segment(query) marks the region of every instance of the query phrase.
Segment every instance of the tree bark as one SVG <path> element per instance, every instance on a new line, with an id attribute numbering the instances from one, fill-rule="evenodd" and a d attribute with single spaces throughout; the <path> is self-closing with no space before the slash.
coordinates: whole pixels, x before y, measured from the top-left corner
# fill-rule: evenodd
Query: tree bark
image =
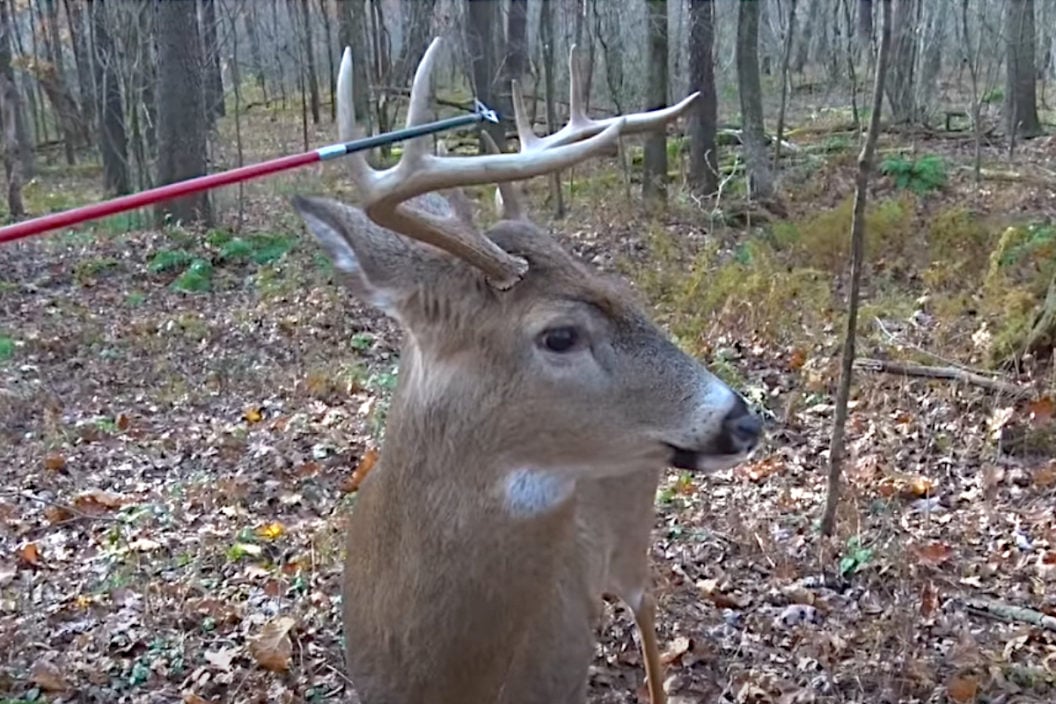
<path id="1" fill-rule="evenodd" d="M 211 124 L 216 118 L 225 116 L 225 107 L 222 81 L 215 0 L 202 0 L 202 6 L 201 31 L 204 56 L 204 67 L 203 72 L 205 83 L 205 95 L 207 116 Z"/>
<path id="2" fill-rule="evenodd" d="M 498 5 L 492 0 L 468 0 L 468 24 L 467 28 L 472 77 L 476 93 L 475 97 L 487 105 L 495 105 L 494 85 L 496 74 L 496 58 L 494 37 L 495 29 L 498 24 L 496 12 Z M 487 123 L 484 128 L 490 135 L 497 145 L 501 147 L 505 144 L 505 131 L 501 124 Z M 479 147 L 481 153 L 487 153 L 487 148 L 482 136 Z"/>
<path id="3" fill-rule="evenodd" d="M 318 124 L 320 120 L 320 97 L 317 73 L 315 62 L 315 48 L 314 44 L 309 0 L 301 0 L 301 6 L 302 24 L 304 36 L 304 46 L 306 59 L 308 88 L 310 97 L 311 116 L 313 124 Z"/>
<path id="4" fill-rule="evenodd" d="M 667 0 L 647 0 L 648 61 L 647 78 L 647 98 L 645 109 L 650 110 L 665 107 L 668 102 L 668 55 Z M 668 160 L 667 155 L 666 129 L 661 128 L 645 137 L 644 154 L 643 197 L 660 205 L 666 201 Z"/>
<path id="5" fill-rule="evenodd" d="M 95 40 L 93 61 L 94 79 L 97 90 L 97 112 L 99 116 L 99 141 L 103 167 L 104 190 L 109 194 L 122 195 L 131 192 L 128 162 L 127 141 L 123 103 L 119 78 L 115 66 L 117 60 L 108 26 L 105 3 L 101 0 L 88 0 L 87 6 L 92 21 Z"/>
<path id="6" fill-rule="evenodd" d="M 881 0 L 882 12 L 881 34 L 873 94 L 872 109 L 865 143 L 859 156 L 851 231 L 851 276 L 847 324 L 841 359 L 841 374 L 837 391 L 830 451 L 826 502 L 821 524 L 821 532 L 827 536 L 832 535 L 838 503 L 845 443 L 845 431 L 856 350 L 856 337 L 861 278 L 864 261 L 864 236 L 867 190 L 879 134 L 888 56 L 892 42 L 892 23 L 891 0 Z"/>
<path id="7" fill-rule="evenodd" d="M 1042 131 L 1037 111 L 1035 57 L 1034 0 L 1008 0 L 1006 7 L 1006 20 L 1005 33 L 1007 45 L 1005 108 L 1006 129 L 1011 141 L 1018 137 L 1030 138 L 1040 135 Z"/>
<path id="8" fill-rule="evenodd" d="M 540 7 L 540 40 L 542 44 L 543 63 L 545 72 L 544 88 L 545 92 L 547 131 L 551 133 L 557 130 L 555 75 L 556 68 L 555 53 L 556 39 L 554 25 L 555 3 L 551 0 L 542 0 Z M 565 214 L 560 172 L 552 172 L 549 177 L 550 193 L 555 218 L 563 218 Z"/>
<path id="9" fill-rule="evenodd" d="M 250 52 L 257 84 L 262 93 L 262 97 L 265 103 L 269 103 L 266 79 L 259 36 L 257 29 L 257 16 L 256 11 L 257 3 L 249 3 L 242 16 L 250 46 Z"/>
<path id="10" fill-rule="evenodd" d="M 689 91 L 701 93 L 689 116 L 690 156 L 689 174 L 692 187 L 704 196 L 717 193 L 719 181 L 717 146 L 716 142 L 717 122 L 717 97 L 714 70 L 714 37 L 715 31 L 714 0 L 690 0 L 689 68 L 690 80 Z"/>
<path id="11" fill-rule="evenodd" d="M 156 6 L 155 34 L 158 53 L 158 183 L 167 184 L 206 174 L 207 128 L 203 86 L 203 53 L 199 33 L 187 29 L 198 27 L 194 2 L 179 1 L 175 2 L 159 2 Z M 208 191 L 162 202 L 155 206 L 155 213 L 160 225 L 168 218 L 183 222 L 197 222 L 207 225 L 213 220 Z"/>
<path id="12" fill-rule="evenodd" d="M 510 0 L 507 26 L 506 59 L 504 63 L 505 75 L 505 81 L 504 90 L 508 90 L 513 80 L 521 80 L 528 65 L 527 31 L 528 17 L 528 0 Z"/>
<path id="13" fill-rule="evenodd" d="M 339 26 L 339 45 L 341 54 L 347 46 L 351 50 L 353 62 L 352 66 L 353 84 L 353 103 L 357 120 L 369 133 L 373 126 L 373 113 L 370 102 L 369 68 L 370 44 L 367 39 L 366 26 L 366 10 L 363 0 L 337 0 L 337 6 Z"/>
<path id="14" fill-rule="evenodd" d="M 93 125 L 95 121 L 95 92 L 93 82 L 91 62 L 89 58 L 88 39 L 81 2 L 64 0 L 64 3 L 78 77 L 80 97 L 80 109 L 87 127 Z"/>
<path id="15" fill-rule="evenodd" d="M 885 82 L 885 89 L 892 115 L 892 121 L 896 124 L 914 123 L 918 119 L 915 95 L 915 78 L 917 55 L 917 45 L 914 34 L 919 0 L 894 0 L 890 64 L 890 80 Z"/>
<path id="16" fill-rule="evenodd" d="M 774 191 L 773 178 L 766 152 L 766 144 L 758 54 L 759 6 L 754 0 L 740 0 L 738 17 L 736 55 L 738 88 L 743 127 L 745 157 L 749 176 L 749 190 L 753 197 L 764 200 L 772 198 Z"/>
<path id="17" fill-rule="evenodd" d="M 781 144 L 783 136 L 787 102 L 789 76 L 788 72 L 795 30 L 795 16 L 797 5 L 797 0 L 790 0 L 787 25 L 785 33 L 780 72 L 781 84 L 781 93 L 779 111 L 774 143 L 774 166 L 775 172 L 779 167 Z"/>
<path id="18" fill-rule="evenodd" d="M 9 214 L 11 218 L 20 218 L 26 214 L 22 197 L 22 188 L 27 170 L 24 161 L 24 151 L 19 144 L 19 121 L 23 122 L 22 135 L 27 138 L 21 101 L 12 66 L 11 38 L 13 23 L 8 0 L 0 0 L 0 127 L 5 175 L 8 183 L 6 197 Z"/>

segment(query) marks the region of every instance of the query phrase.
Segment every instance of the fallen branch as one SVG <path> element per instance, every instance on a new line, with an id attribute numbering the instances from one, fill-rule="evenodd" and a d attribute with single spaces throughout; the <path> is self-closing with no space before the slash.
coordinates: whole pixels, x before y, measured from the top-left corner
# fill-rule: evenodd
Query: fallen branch
<path id="1" fill-rule="evenodd" d="M 963 369 L 952 367 L 940 367 L 901 363 L 894 361 L 863 358 L 855 361 L 855 366 L 865 371 L 881 372 L 912 377 L 959 381 L 1017 398 L 1030 398 L 1035 395 L 1031 389 L 1008 382 L 983 376 Z"/>
<path id="2" fill-rule="evenodd" d="M 980 170 L 980 177 L 984 180 L 1013 183 L 1023 183 L 1036 186 L 1048 188 L 1056 188 L 1056 179 L 1036 174 L 984 168 Z M 971 170 L 974 168 L 969 166 L 963 166 L 962 170 Z"/>
<path id="3" fill-rule="evenodd" d="M 1031 608 L 1017 606 L 986 598 L 962 598 L 958 600 L 969 612 L 1005 621 L 1027 623 L 1056 633 L 1056 618 Z"/>

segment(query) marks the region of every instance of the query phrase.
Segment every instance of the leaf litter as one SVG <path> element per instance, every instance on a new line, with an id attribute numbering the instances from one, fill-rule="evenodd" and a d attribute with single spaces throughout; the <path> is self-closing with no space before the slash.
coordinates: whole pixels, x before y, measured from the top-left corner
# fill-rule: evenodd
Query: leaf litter
<path id="1" fill-rule="evenodd" d="M 155 253 L 172 247 L 168 232 L 148 231 L 85 244 L 55 236 L 0 249 L 0 263 L 14 287 L 3 290 L 0 325 L 24 341 L 0 372 L 0 694 L 17 697 L 39 690 L 55 701 L 225 701 L 233 695 L 258 702 L 339 701 L 347 692 L 340 635 L 340 563 L 343 518 L 375 462 L 400 339 L 395 326 L 350 298 L 316 262 L 307 239 L 264 269 L 216 269 L 209 293 L 181 294 L 148 267 Z M 1000 453 L 994 445 L 1009 426 L 1052 423 L 1051 397 L 1017 408 L 963 386 L 859 375 L 849 424 L 847 480 L 837 536 L 827 541 L 817 534 L 831 417 L 831 364 L 839 342 L 832 330 L 791 347 L 735 338 L 730 330 L 713 340 L 743 376 L 743 385 L 776 411 L 768 447 L 751 464 L 706 478 L 667 472 L 658 503 L 653 548 L 659 635 L 672 702 L 1042 702 L 1056 699 L 1056 635 L 1041 626 L 989 618 L 964 608 L 962 599 L 982 596 L 1056 616 L 1056 462 Z M 625 610 L 609 604 L 590 676 L 590 702 L 629 704 L 640 697 L 643 671 L 633 624 Z M 557 233 L 578 254 L 606 269 L 645 256 L 638 214 L 573 203 L 578 230 Z M 110 257 L 126 265 L 85 288 L 69 272 L 84 257 Z M 298 231 L 283 200 L 250 191 L 248 212 Z M 695 226 L 672 217 L 664 224 L 691 244 L 703 237 Z M 129 305 L 129 291 L 142 292 L 143 301 Z M 794 395 L 812 399 L 793 411 Z"/>

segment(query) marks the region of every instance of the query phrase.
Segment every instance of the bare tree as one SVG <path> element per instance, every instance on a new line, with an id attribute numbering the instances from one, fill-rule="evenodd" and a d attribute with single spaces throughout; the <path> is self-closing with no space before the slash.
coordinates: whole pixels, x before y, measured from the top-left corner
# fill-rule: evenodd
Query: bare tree
<path id="1" fill-rule="evenodd" d="M 351 49 L 353 61 L 353 103 L 357 119 L 369 131 L 373 128 L 374 116 L 370 108 L 369 64 L 370 50 L 366 29 L 366 7 L 363 0 L 337 0 L 337 5 L 339 32 L 339 45 L 342 53 L 347 46 Z"/>
<path id="2" fill-rule="evenodd" d="M 78 78 L 80 94 L 80 108 L 87 125 L 93 125 L 95 118 L 95 96 L 91 62 L 89 58 L 88 41 L 88 34 L 84 20 L 82 3 L 69 0 L 63 0 L 71 41 Z"/>
<path id="3" fill-rule="evenodd" d="M 881 34 L 873 94 L 872 107 L 866 141 L 859 156 L 851 231 L 851 276 L 847 324 L 841 360 L 841 374 L 837 391 L 832 434 L 826 503 L 820 528 L 824 535 L 831 535 L 834 529 L 836 509 L 838 505 L 845 439 L 845 429 L 848 412 L 849 396 L 856 350 L 856 337 L 861 278 L 864 261 L 864 234 L 867 191 L 879 134 L 888 56 L 892 42 L 892 23 L 891 0 L 881 0 L 882 10 Z"/>
<path id="4" fill-rule="evenodd" d="M 647 12 L 648 52 L 647 72 L 648 74 L 646 110 L 666 107 L 668 100 L 668 52 L 667 29 L 667 0 L 646 0 Z M 668 165 L 666 131 L 657 131 L 645 137 L 644 154 L 643 195 L 649 200 L 660 203 L 666 200 Z"/>
<path id="5" fill-rule="evenodd" d="M 225 110 L 220 61 L 220 53 L 217 18 L 215 4 L 215 0 L 201 0 L 201 32 L 204 56 L 204 66 L 203 70 L 206 112 L 208 118 L 212 123 L 216 118 L 224 116 Z"/>
<path id="6" fill-rule="evenodd" d="M 982 105 L 979 93 L 979 54 L 982 38 L 981 34 L 978 42 L 972 42 L 969 19 L 969 0 L 962 0 L 961 7 L 961 24 L 962 64 L 966 65 L 969 71 L 971 95 L 971 112 L 974 148 L 973 170 L 976 184 L 980 184 L 981 178 L 982 149 L 981 144 L 981 109 Z"/>
<path id="7" fill-rule="evenodd" d="M 131 191 L 129 172 L 124 110 L 120 82 L 115 66 L 117 59 L 109 30 L 105 3 L 101 0 L 88 0 L 88 8 L 93 25 L 94 43 L 93 67 L 95 84 L 98 92 L 96 98 L 99 118 L 99 141 L 103 167 L 104 188 L 108 193 L 125 194 Z"/>
<path id="8" fill-rule="evenodd" d="M 11 38 L 13 23 L 8 0 L 0 0 L 0 128 L 5 175 L 8 181 L 7 194 L 7 205 L 10 217 L 19 218 L 26 214 L 22 197 L 22 187 L 25 176 L 23 159 L 19 145 L 19 120 L 23 121 L 21 98 L 15 81 L 12 62 Z"/>
<path id="9" fill-rule="evenodd" d="M 543 64 L 545 73 L 544 88 L 545 92 L 547 132 L 550 133 L 557 130 L 555 80 L 556 64 L 555 60 L 556 38 L 554 26 L 555 4 L 552 0 L 543 0 L 540 4 L 540 41 L 542 45 Z M 554 172 L 549 175 L 550 195 L 556 219 L 564 217 L 565 211 L 559 172 Z"/>
<path id="10" fill-rule="evenodd" d="M 717 119 L 717 96 L 714 71 L 714 52 L 715 16 L 713 0 L 690 0 L 689 60 L 690 92 L 698 91 L 702 94 L 691 110 L 689 117 L 690 155 L 689 173 L 691 186 L 707 196 L 718 191 Z"/>
<path id="11" fill-rule="evenodd" d="M 468 0 L 468 19 L 467 30 L 472 76 L 476 97 L 484 103 L 490 105 L 494 104 L 494 84 L 496 76 L 496 49 L 494 37 L 498 19 L 497 14 L 498 4 L 490 0 Z M 504 130 L 501 125 L 488 122 L 485 128 L 497 145 L 505 144 Z M 483 153 L 488 151 L 482 137 L 479 149 Z"/>
<path id="12" fill-rule="evenodd" d="M 917 55 L 917 44 L 915 33 L 920 9 L 918 0 L 894 0 L 892 19 L 893 25 L 892 30 L 890 68 L 890 80 L 886 81 L 885 88 L 892 115 L 892 121 L 897 124 L 912 123 L 918 119 L 917 113 L 915 84 Z"/>
<path id="13" fill-rule="evenodd" d="M 759 5 L 753 0 L 740 0 L 739 5 L 737 32 L 736 57 L 738 89 L 741 109 L 743 142 L 749 177 L 750 192 L 756 199 L 769 200 L 774 194 L 773 178 L 766 152 L 766 143 L 758 56 L 759 26 Z"/>
<path id="14" fill-rule="evenodd" d="M 258 19 L 256 11 L 259 3 L 249 2 L 242 13 L 241 12 L 247 36 L 257 84 L 261 91 L 264 102 L 269 103 L 267 85 L 259 33 L 257 29 Z"/>
<path id="15" fill-rule="evenodd" d="M 310 105 L 313 124 L 318 124 L 320 120 L 320 97 L 317 73 L 315 62 L 315 50 L 312 25 L 311 10 L 309 0 L 301 0 L 301 11 L 305 56 L 306 58 L 308 88 L 310 97 Z"/>
<path id="16" fill-rule="evenodd" d="M 512 80 L 521 80 L 528 66 L 527 28 L 528 22 L 528 0 L 510 0 L 507 24 L 506 58 L 504 64 L 504 91 L 508 90 Z"/>
<path id="17" fill-rule="evenodd" d="M 157 2 L 155 23 L 158 58 L 158 181 L 163 185 L 202 175 L 206 172 L 207 128 L 203 86 L 203 54 L 199 32 L 186 29 L 198 27 L 194 2 Z M 207 191 L 159 203 L 155 208 L 156 217 L 162 222 L 169 216 L 179 221 L 210 223 L 213 215 Z"/>
<path id="18" fill-rule="evenodd" d="M 786 24 L 780 72 L 781 82 L 781 95 L 774 146 L 774 166 L 775 170 L 779 168 L 781 145 L 783 137 L 788 92 L 789 74 L 789 66 L 795 30 L 797 0 L 790 0 L 787 23 Z"/>
<path id="19" fill-rule="evenodd" d="M 1011 142 L 1017 136 L 1028 138 L 1040 135 L 1042 131 L 1037 111 L 1036 89 L 1034 0 L 1009 0 L 1005 7 L 1007 52 L 1006 69 L 1005 112 L 1006 128 Z"/>

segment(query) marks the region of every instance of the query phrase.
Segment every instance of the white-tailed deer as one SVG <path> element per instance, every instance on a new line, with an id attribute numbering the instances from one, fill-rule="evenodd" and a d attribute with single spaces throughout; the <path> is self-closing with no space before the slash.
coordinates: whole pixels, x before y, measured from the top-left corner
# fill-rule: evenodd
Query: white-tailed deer
<path id="1" fill-rule="evenodd" d="M 397 166 L 375 172 L 361 155 L 350 156 L 352 177 L 363 197 L 359 208 L 322 198 L 297 197 L 293 203 L 357 296 L 398 320 L 406 335 L 379 464 L 363 483 L 350 518 L 342 595 L 348 670 L 364 704 L 579 704 L 584 701 L 602 593 L 620 597 L 636 615 L 653 702 L 663 701 L 647 555 L 659 472 L 668 464 L 695 472 L 730 467 L 747 457 L 758 443 L 762 427 L 742 398 L 668 340 L 622 285 L 588 269 L 524 216 L 509 183 L 561 169 L 613 147 L 618 135 L 663 128 L 690 105 L 696 94 L 669 108 L 599 121 L 586 118 L 573 62 L 570 121 L 563 129 L 543 139 L 533 135 L 515 86 L 520 153 L 441 158 L 430 153 L 428 137 L 409 141 Z M 484 234 L 474 227 L 462 185 L 496 183 L 502 190 L 506 217 Z M 438 39 L 427 49 L 414 78 L 407 123 L 414 126 L 428 120 L 430 72 L 439 48 Z M 338 117 L 341 140 L 358 137 L 351 102 L 351 56 L 346 48 L 338 80 Z"/>

